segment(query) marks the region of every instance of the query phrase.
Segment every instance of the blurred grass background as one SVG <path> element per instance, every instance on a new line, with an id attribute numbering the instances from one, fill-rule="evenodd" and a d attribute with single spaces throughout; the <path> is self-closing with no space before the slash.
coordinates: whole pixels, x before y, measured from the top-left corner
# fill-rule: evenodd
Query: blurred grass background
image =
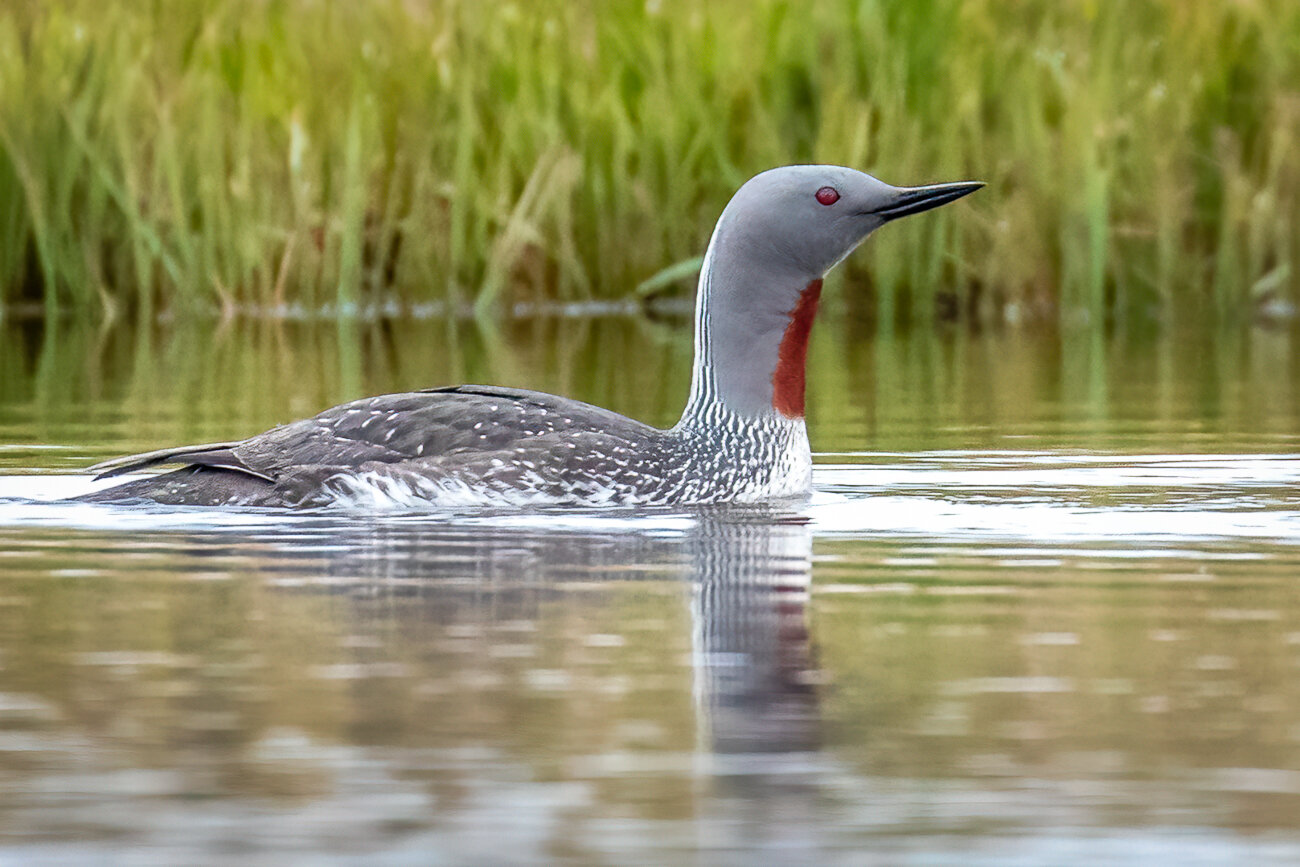
<path id="1" fill-rule="evenodd" d="M 77 312 L 99 317 L 227 313 L 500 311 L 509 305 L 627 298 L 652 275 L 701 253 L 713 222 L 733 190 L 754 172 L 782 163 L 816 161 L 858 166 L 896 184 L 979 178 L 990 188 L 971 200 L 883 232 L 847 266 L 880 327 L 947 319 L 1069 321 L 1166 319 L 1188 309 L 1228 320 L 1291 312 L 1300 296 L 1293 268 L 1300 248 L 1300 5 L 1289 1 L 1083 0 L 832 0 L 816 3 L 661 0 L 365 0 L 349 4 L 301 0 L 8 0 L 0 12 L 0 300 L 10 311 Z"/>

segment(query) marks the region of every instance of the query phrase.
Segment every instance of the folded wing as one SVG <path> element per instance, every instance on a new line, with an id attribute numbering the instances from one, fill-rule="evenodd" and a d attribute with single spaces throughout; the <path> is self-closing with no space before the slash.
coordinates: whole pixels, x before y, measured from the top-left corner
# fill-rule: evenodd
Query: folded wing
<path id="1" fill-rule="evenodd" d="M 487 453 L 512 448 L 531 438 L 596 433 L 626 440 L 655 435 L 659 431 L 613 412 L 578 401 L 539 392 L 483 386 L 459 386 L 368 398 L 336 406 L 311 418 L 283 425 L 245 440 L 162 449 L 103 462 L 91 468 L 98 478 L 108 478 L 163 464 L 180 464 L 232 471 L 274 484 L 287 473 L 306 466 L 346 469 L 365 465 L 422 462 L 466 452 Z"/>

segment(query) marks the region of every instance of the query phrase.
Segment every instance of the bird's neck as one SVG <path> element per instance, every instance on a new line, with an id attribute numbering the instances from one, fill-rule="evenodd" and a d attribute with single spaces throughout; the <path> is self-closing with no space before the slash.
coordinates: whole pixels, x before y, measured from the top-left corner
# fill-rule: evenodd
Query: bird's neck
<path id="1" fill-rule="evenodd" d="M 823 285 L 820 277 L 762 266 L 742 245 L 730 245 L 716 233 L 703 263 L 695 309 L 695 353 L 691 393 L 678 428 L 712 426 L 721 423 L 803 423 L 807 348 Z"/>

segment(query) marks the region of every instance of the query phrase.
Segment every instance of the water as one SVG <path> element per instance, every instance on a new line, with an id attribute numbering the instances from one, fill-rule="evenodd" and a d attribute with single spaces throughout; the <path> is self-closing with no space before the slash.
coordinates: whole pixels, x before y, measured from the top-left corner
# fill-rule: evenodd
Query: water
<path id="1" fill-rule="evenodd" d="M 53 502 L 88 484 L 74 469 L 123 450 L 236 436 L 358 394 L 459 380 L 508 382 L 566 392 L 665 424 L 684 398 L 689 338 L 676 328 L 622 321 L 521 323 L 499 339 L 439 323 L 357 328 L 257 326 L 221 332 L 7 334 L 0 355 L 0 790 L 0 864 L 231 864 L 619 863 L 780 864 L 1294 863 L 1300 859 L 1300 395 L 1295 335 L 1283 332 L 1107 338 L 1094 335 L 957 334 L 870 341 L 833 322 L 816 335 L 810 396 L 817 490 L 810 502 L 786 509 L 393 516 L 110 509 Z"/>

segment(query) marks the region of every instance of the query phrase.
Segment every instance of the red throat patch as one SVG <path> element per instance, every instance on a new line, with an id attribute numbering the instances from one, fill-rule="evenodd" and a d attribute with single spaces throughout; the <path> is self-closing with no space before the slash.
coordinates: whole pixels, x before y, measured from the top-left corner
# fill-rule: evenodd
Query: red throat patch
<path id="1" fill-rule="evenodd" d="M 822 279 L 816 279 L 809 283 L 801 293 L 797 302 L 789 314 L 790 320 L 779 346 L 777 364 L 772 376 L 773 390 L 772 405 L 777 411 L 787 418 L 803 418 L 805 408 L 805 373 L 807 349 L 812 326 L 818 307 L 822 285 Z"/>

